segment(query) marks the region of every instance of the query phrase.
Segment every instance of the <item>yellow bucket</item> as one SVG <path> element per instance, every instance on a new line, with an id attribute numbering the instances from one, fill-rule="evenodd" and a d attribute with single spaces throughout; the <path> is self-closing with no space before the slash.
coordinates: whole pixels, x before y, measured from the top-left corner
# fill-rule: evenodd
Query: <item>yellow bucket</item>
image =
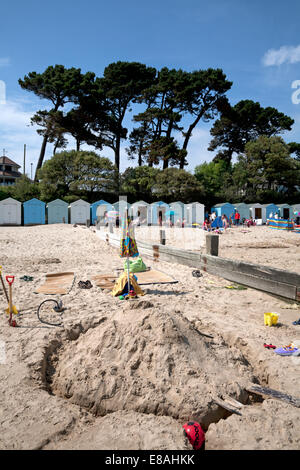
<path id="1" fill-rule="evenodd" d="M 279 315 L 275 313 L 270 312 L 266 312 L 265 314 L 264 312 L 264 324 L 268 326 L 276 325 L 277 324 Z"/>

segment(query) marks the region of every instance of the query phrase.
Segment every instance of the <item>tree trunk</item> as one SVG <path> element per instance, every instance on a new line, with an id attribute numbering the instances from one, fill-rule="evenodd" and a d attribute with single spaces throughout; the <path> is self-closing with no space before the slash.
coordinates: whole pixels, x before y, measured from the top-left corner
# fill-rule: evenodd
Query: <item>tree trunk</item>
<path id="1" fill-rule="evenodd" d="M 187 133 L 186 133 L 184 142 L 182 148 L 183 150 L 187 150 L 187 147 L 190 139 L 192 135 L 192 132 L 200 120 L 203 114 L 204 113 L 200 113 L 196 119 L 189 127 Z M 184 169 L 184 165 L 185 157 L 182 157 L 180 163 L 180 169 Z"/>
<path id="2" fill-rule="evenodd" d="M 141 167 L 143 163 L 142 153 L 143 145 L 143 141 L 140 141 L 139 149 L 138 160 L 138 166 Z"/>
<path id="3" fill-rule="evenodd" d="M 168 168 L 169 160 L 170 159 L 165 159 L 163 163 L 163 170 Z"/>
<path id="4" fill-rule="evenodd" d="M 36 182 L 38 181 L 37 176 L 38 171 L 42 166 L 45 154 L 47 142 L 48 142 L 48 135 L 46 134 L 43 139 L 43 140 L 42 144 L 39 158 L 36 169 L 34 181 Z"/>

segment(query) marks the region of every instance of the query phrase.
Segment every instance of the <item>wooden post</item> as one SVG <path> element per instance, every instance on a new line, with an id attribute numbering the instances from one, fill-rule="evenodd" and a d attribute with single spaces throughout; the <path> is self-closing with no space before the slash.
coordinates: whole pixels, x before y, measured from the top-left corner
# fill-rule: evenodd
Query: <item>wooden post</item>
<path id="1" fill-rule="evenodd" d="M 160 230 L 160 244 L 165 245 L 166 243 L 166 239 L 165 230 Z"/>
<path id="2" fill-rule="evenodd" d="M 219 236 L 215 234 L 207 234 L 206 237 L 206 253 L 213 256 L 218 256 L 219 242 Z"/>

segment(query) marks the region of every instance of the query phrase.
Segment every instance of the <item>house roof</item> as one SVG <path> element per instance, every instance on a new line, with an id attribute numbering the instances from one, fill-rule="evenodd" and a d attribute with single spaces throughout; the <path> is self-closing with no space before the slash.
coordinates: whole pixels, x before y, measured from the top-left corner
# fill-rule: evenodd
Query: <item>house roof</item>
<path id="1" fill-rule="evenodd" d="M 20 167 L 20 165 L 19 165 L 13 161 L 9 158 L 5 156 L 1 156 L 3 157 L 0 157 L 0 164 L 7 164 L 17 166 L 19 169 Z"/>

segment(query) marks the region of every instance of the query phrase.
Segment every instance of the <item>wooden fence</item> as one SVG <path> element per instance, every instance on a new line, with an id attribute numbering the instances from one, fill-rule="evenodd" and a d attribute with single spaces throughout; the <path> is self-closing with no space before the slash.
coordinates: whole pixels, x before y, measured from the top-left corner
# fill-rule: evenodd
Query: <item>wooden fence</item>
<path id="1" fill-rule="evenodd" d="M 266 266 L 218 257 L 218 235 L 214 235 L 208 234 L 206 240 L 206 249 L 207 253 L 203 254 L 194 251 L 184 250 L 160 244 L 152 244 L 137 240 L 137 243 L 140 254 L 158 261 L 160 260 L 172 263 L 176 263 L 200 269 L 210 274 L 216 275 L 239 284 L 300 302 L 300 274 Z M 97 236 L 111 245 L 119 248 L 120 244 L 120 238 L 115 234 L 97 230 Z"/>

